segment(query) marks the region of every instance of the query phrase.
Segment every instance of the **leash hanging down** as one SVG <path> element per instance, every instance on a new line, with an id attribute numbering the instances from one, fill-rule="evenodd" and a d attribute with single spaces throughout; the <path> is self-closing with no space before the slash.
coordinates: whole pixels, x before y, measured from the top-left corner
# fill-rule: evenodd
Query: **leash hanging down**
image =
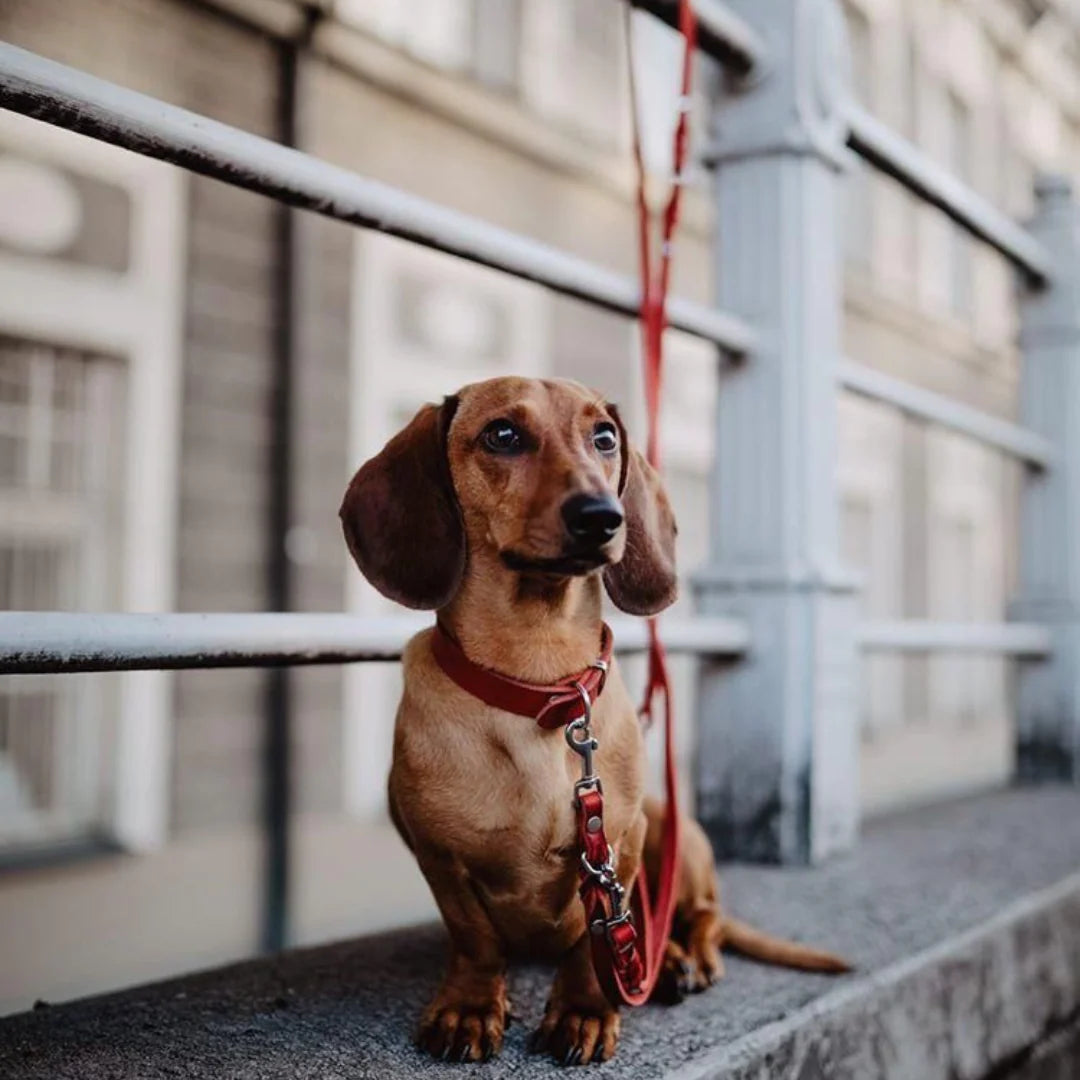
<path id="1" fill-rule="evenodd" d="M 680 845 L 672 702 L 667 660 L 655 617 L 648 620 L 648 674 L 641 714 L 644 722 L 651 723 L 659 697 L 663 703 L 666 802 L 656 896 L 651 899 L 643 866 L 640 871 L 627 909 L 613 862 L 613 853 L 604 836 L 602 788 L 592 769 L 592 751 L 598 747 L 588 727 L 592 704 L 583 690 L 585 712 L 575 734 L 567 727 L 567 742 L 582 756 L 583 776 L 576 786 L 579 838 L 582 848 L 582 881 L 580 891 L 592 937 L 593 964 L 610 999 L 634 1006 L 647 1002 L 661 970 L 675 910 Z M 673 238 L 678 224 L 687 157 L 693 68 L 697 29 L 691 0 L 679 0 L 679 30 L 683 38 L 679 107 L 673 140 L 673 181 L 661 216 L 659 259 L 653 260 L 652 219 L 648 203 L 635 78 L 630 5 L 626 7 L 626 35 L 633 127 L 633 155 L 636 169 L 640 272 L 642 284 L 640 317 L 647 424 L 647 459 L 655 469 L 660 465 L 659 424 L 663 369 L 663 346 Z"/>
<path id="2" fill-rule="evenodd" d="M 603 626 L 597 657 L 586 669 L 550 685 L 533 685 L 495 673 L 471 662 L 445 627 L 437 623 L 432 640 L 433 655 L 443 671 L 463 689 L 496 708 L 529 717 L 548 730 L 562 726 L 568 747 L 581 757 L 581 776 L 573 789 L 581 854 L 579 891 L 591 937 L 593 966 L 610 1001 L 636 1006 L 647 1002 L 661 970 L 674 912 L 679 861 L 679 822 L 674 744 L 674 721 L 666 656 L 653 618 L 649 620 L 648 680 L 641 716 L 648 723 L 660 697 L 663 703 L 666 800 L 656 898 L 651 898 L 644 868 L 639 871 L 628 904 L 613 853 L 605 835 L 603 790 L 600 776 L 594 770 L 594 753 L 600 747 L 591 730 L 592 706 L 603 690 L 612 652 L 610 628 Z M 688 117 L 696 27 L 690 0 L 680 0 L 680 27 L 684 40 L 679 114 L 674 135 L 674 180 L 661 219 L 660 257 L 654 265 L 635 88 L 630 80 L 634 103 L 634 153 L 638 182 L 637 198 L 642 287 L 641 324 L 648 431 L 647 458 L 654 468 L 659 466 L 659 411 L 663 366 L 662 349 L 672 241 L 678 221 L 688 138 Z"/>

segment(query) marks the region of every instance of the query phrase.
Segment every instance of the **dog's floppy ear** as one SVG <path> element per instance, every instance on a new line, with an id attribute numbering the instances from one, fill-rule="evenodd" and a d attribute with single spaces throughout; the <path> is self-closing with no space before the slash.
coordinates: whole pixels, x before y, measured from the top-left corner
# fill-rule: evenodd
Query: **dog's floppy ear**
<path id="1" fill-rule="evenodd" d="M 440 406 L 425 405 L 402 431 L 392 438 L 381 452 L 361 466 L 348 486 L 339 512 L 348 547 L 363 575 L 384 595 L 410 608 L 433 609 L 446 605 L 457 591 L 465 565 L 465 535 L 446 456 L 446 434 L 458 402 L 456 397 L 447 397 Z"/>
<path id="2" fill-rule="evenodd" d="M 604 570 L 604 582 L 610 598 L 622 611 L 637 615 L 653 615 L 669 606 L 677 596 L 677 579 L 675 553 L 676 525 L 671 506 L 658 474 L 640 453 L 630 445 L 623 422 L 616 409 L 608 406 L 619 430 L 621 442 L 621 471 L 619 489 L 626 520 L 626 544 L 622 560 Z"/>

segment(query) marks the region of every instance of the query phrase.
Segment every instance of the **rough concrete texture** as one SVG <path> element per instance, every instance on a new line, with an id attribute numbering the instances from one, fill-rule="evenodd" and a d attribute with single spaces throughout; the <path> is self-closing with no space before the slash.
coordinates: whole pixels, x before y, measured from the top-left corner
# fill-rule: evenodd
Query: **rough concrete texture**
<path id="1" fill-rule="evenodd" d="M 1026 1047 L 1076 1020 L 1080 1001 L 1080 790 L 1045 788 L 986 796 L 901 816 L 869 827 L 857 852 L 812 871 L 732 866 L 723 871 L 727 903 L 733 911 L 770 930 L 841 949 L 860 969 L 839 979 L 790 972 L 731 958 L 723 983 L 675 1008 L 649 1007 L 626 1016 L 617 1058 L 591 1070 L 597 1076 L 816 1080 L 978 1078 L 1022 1062 Z M 207 1077 L 216 1080 L 358 1080 L 467 1074 L 478 1077 L 552 1075 L 551 1061 L 526 1054 L 525 1039 L 540 1016 L 550 976 L 542 970 L 518 970 L 511 981 L 515 1016 L 501 1060 L 484 1065 L 452 1066 L 429 1062 L 410 1046 L 413 1024 L 439 977 L 444 939 L 440 929 L 431 927 L 303 951 L 0 1020 L 0 1076 L 6 1080 Z"/>
<path id="2" fill-rule="evenodd" d="M 1080 1075 L 1080 1016 L 1076 1022 L 1040 1043 L 1032 1052 L 1023 1053 L 1015 1066 L 994 1077 L 994 1080 L 1076 1080 Z"/>

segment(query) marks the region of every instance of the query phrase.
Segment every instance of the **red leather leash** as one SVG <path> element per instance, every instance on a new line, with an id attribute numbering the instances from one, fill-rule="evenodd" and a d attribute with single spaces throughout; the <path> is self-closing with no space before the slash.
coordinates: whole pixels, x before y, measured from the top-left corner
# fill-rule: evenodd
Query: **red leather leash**
<path id="1" fill-rule="evenodd" d="M 593 960 L 598 976 L 612 1000 L 638 1006 L 648 999 L 662 968 L 676 903 L 680 839 L 674 740 L 674 720 L 667 660 L 655 617 L 648 620 L 649 644 L 648 677 L 641 713 L 644 722 L 651 723 L 658 695 L 663 698 L 666 799 L 656 897 L 651 901 L 643 866 L 636 880 L 632 900 L 633 924 L 641 934 L 637 943 L 617 920 L 607 922 L 605 933 L 593 936 Z M 633 154 L 636 168 L 640 266 L 642 293 L 640 316 L 648 435 L 646 456 L 655 469 L 660 465 L 659 422 L 663 368 L 663 343 L 673 238 L 678 223 L 688 147 L 693 65 L 697 36 L 696 20 L 690 0 L 679 0 L 679 29 L 684 43 L 678 116 L 673 139 L 673 183 L 662 215 L 659 259 L 654 269 L 651 238 L 652 223 L 648 204 L 633 61 L 629 8 L 627 19 L 627 39 L 633 121 Z M 593 805 L 580 808 L 581 840 L 590 865 L 599 846 L 587 833 Z M 581 886 L 591 928 L 598 926 L 588 908 L 598 901 L 599 886 L 606 888 L 604 880 L 594 875 Z"/>
<path id="2" fill-rule="evenodd" d="M 459 686 L 493 707 L 535 719 L 545 730 L 563 726 L 567 744 L 582 758 L 582 778 L 574 785 L 581 856 L 581 883 L 579 889 L 591 938 L 594 969 L 611 1002 L 637 1006 L 647 1002 L 661 969 L 674 912 L 679 858 L 679 828 L 672 703 L 667 661 L 654 618 L 648 620 L 649 648 L 648 678 L 641 716 L 650 723 L 658 695 L 663 697 L 666 802 L 656 900 L 652 903 L 643 866 L 635 880 L 629 906 L 617 875 L 616 856 L 604 833 L 602 783 L 593 769 L 593 755 L 599 745 L 590 728 L 593 703 L 603 690 L 612 651 L 611 629 L 603 625 L 599 657 L 587 669 L 551 685 L 535 685 L 511 679 L 473 664 L 453 639 L 437 624 L 432 639 L 433 654 L 441 667 Z M 653 270 L 651 227 L 631 56 L 630 65 L 642 288 L 640 315 L 648 428 L 647 459 L 659 468 L 659 414 L 663 364 L 662 346 L 670 272 L 671 245 L 678 222 L 687 151 L 692 70 L 697 33 L 691 0 L 679 0 L 679 29 L 684 39 L 679 115 L 673 139 L 674 181 L 662 215 L 660 257 Z"/>

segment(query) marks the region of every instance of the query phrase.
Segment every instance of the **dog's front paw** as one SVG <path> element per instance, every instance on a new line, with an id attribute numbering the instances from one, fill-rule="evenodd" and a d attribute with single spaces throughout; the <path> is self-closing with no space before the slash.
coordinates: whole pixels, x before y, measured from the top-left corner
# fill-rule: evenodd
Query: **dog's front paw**
<path id="1" fill-rule="evenodd" d="M 444 1061 L 469 1062 L 487 1061 L 501 1050 L 505 1025 L 506 1001 L 496 999 L 486 1002 L 466 1001 L 443 989 L 425 1011 L 420 1023 L 416 1041 L 419 1048 Z"/>
<path id="2" fill-rule="evenodd" d="M 534 1052 L 549 1052 L 556 1061 L 564 1065 L 578 1065 L 608 1060 L 614 1054 L 620 1030 L 620 1018 L 618 1012 L 605 1003 L 585 1006 L 571 1004 L 559 1005 L 548 1002 L 543 1021 L 531 1040 L 530 1049 Z"/>

